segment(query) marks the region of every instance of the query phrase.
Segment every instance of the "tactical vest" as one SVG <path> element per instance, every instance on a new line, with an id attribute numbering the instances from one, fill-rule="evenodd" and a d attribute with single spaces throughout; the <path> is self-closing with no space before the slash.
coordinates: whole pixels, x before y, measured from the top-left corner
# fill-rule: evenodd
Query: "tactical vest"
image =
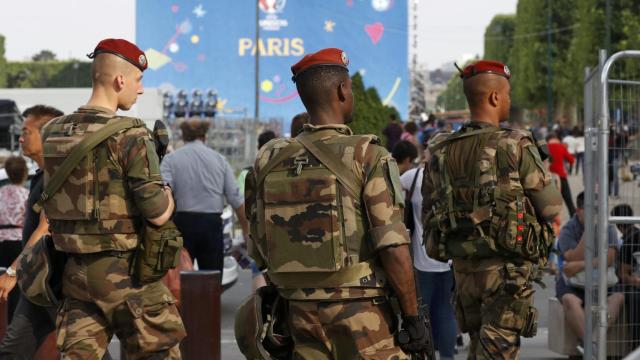
<path id="1" fill-rule="evenodd" d="M 58 250 L 73 253 L 90 253 L 109 250 L 121 251 L 134 249 L 138 243 L 136 231 L 140 226 L 140 215 L 126 187 L 123 170 L 107 145 L 108 141 L 104 141 L 86 155 L 59 189 L 44 205 L 45 214 L 49 220 L 55 246 Z M 43 131 L 44 169 L 44 183 L 46 184 L 62 163 L 82 140 L 105 126 L 122 118 L 117 116 L 100 113 L 75 113 L 53 120 Z"/>
<path id="2" fill-rule="evenodd" d="M 361 288 L 360 297 L 366 297 L 382 295 L 386 280 L 373 252 L 367 244 L 368 225 L 364 208 L 360 198 L 363 187 L 361 177 L 356 175 L 353 170 L 355 143 L 362 143 L 363 136 L 336 136 L 324 143 L 318 140 L 314 133 L 304 133 L 300 135 L 279 150 L 257 173 L 256 220 L 251 225 L 257 228 L 252 233 L 262 234 L 264 238 L 256 242 L 262 258 L 267 261 L 269 277 L 279 289 L 326 288 Z M 299 141 L 303 137 L 326 151 L 316 158 L 317 150 L 311 152 Z M 348 186 L 344 185 L 346 178 L 358 179 Z M 347 292 L 333 296 L 341 298 L 350 297 Z M 365 136 L 367 142 L 374 142 L 374 136 Z M 352 151 L 341 151 L 349 147 Z"/>
<path id="3" fill-rule="evenodd" d="M 539 223 L 532 205 L 524 193 L 519 174 L 518 161 L 513 161 L 520 141 L 529 135 L 521 131 L 495 128 L 484 128 L 477 130 L 470 129 L 449 135 L 440 133 L 429 146 L 433 156 L 429 164 L 429 172 L 434 188 L 431 198 L 434 202 L 428 223 L 434 245 L 428 249 L 430 256 L 442 261 L 453 258 L 470 259 L 481 259 L 499 256 L 510 258 L 518 258 L 537 262 L 548 255 L 553 238 L 548 236 L 546 224 Z"/>

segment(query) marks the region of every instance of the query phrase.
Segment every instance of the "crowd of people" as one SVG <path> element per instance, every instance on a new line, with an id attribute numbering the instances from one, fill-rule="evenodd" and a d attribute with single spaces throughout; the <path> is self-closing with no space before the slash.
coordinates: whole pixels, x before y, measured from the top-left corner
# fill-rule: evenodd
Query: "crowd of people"
<path id="1" fill-rule="evenodd" d="M 568 177 L 581 171 L 585 149 L 582 129 L 534 129 L 535 139 L 522 132 L 496 131 L 509 117 L 509 68 L 502 63 L 482 60 L 460 71 L 472 115 L 483 119 L 466 123 L 455 134 L 451 123 L 430 116 L 428 121 L 403 123 L 393 114 L 383 132 L 387 153 L 373 135 L 353 135 L 346 125 L 352 119 L 353 103 L 346 54 L 339 49 L 325 49 L 301 59 L 291 70 L 306 111 L 292 118 L 289 139 L 267 130 L 258 135 L 258 160 L 237 177 L 224 156 L 205 145 L 209 122 L 189 119 L 180 124 L 183 146 L 168 154 L 156 154 L 148 131 L 135 123 L 100 146 L 93 156 L 93 207 L 81 208 L 92 216 L 72 216 L 64 211 L 84 203 L 87 195 L 65 191 L 87 182 L 73 180 L 47 214 L 35 210 L 53 194 L 44 194 L 44 172 L 55 169 L 45 162 L 46 136 L 71 138 L 86 118 L 90 124 L 108 125 L 117 109 L 128 110 L 141 90 L 141 74 L 147 67 L 142 50 L 123 40 L 108 39 L 96 46 L 92 71 L 94 86 L 90 102 L 67 117 L 53 107 L 38 105 L 25 110 L 21 141 L 23 153 L 40 167 L 26 189 L 27 165 L 24 157 L 10 157 L 3 164 L 10 182 L 0 190 L 0 267 L 8 268 L 0 278 L 0 301 L 10 300 L 10 326 L 0 346 L 0 358 L 31 357 L 55 327 L 56 308 L 32 304 L 16 287 L 16 262 L 50 229 L 60 229 L 55 245 L 69 254 L 63 281 L 66 299 L 58 314 L 58 348 L 79 358 L 110 358 L 105 348 L 115 332 L 129 353 L 149 352 L 164 358 L 179 358 L 178 343 L 186 335 L 173 296 L 158 282 L 137 285 L 128 270 L 137 240 L 133 219 L 138 219 L 154 230 L 175 222 L 190 258 L 203 270 L 223 270 L 222 212 L 226 203 L 232 207 L 240 223 L 250 257 L 245 266 L 252 268 L 254 294 L 264 295 L 260 289 L 275 284 L 286 299 L 294 352 L 302 357 L 313 355 L 342 358 L 371 353 L 401 356 L 426 352 L 430 346 L 426 326 L 419 314 L 418 299 L 428 308 L 435 348 L 443 360 L 453 359 L 462 331 L 471 333 L 471 356 L 500 354 L 518 358 L 521 336 L 534 336 L 538 316 L 533 304 L 534 262 L 541 253 L 528 254 L 522 245 L 512 250 L 518 262 L 498 255 L 509 240 L 523 243 L 526 226 L 533 228 L 553 219 L 556 231 L 556 292 L 581 351 L 590 341 L 585 339 L 584 280 L 585 261 L 584 192 L 573 199 Z M 612 276 L 608 298 L 609 326 L 618 321 L 624 306 L 634 346 L 640 341 L 638 302 L 640 227 L 622 224 L 608 228 L 608 243 L 607 260 Z M 614 133 L 610 146 L 612 196 L 618 196 L 617 175 L 628 139 Z M 460 246 L 440 246 L 446 235 L 464 227 L 475 240 Z M 391 328 L 393 315 L 400 319 L 408 341 L 400 344 Z M 612 216 L 634 216 L 632 204 L 619 204 L 612 208 Z M 490 219 L 494 210 L 507 212 L 497 220 L 507 229 L 494 230 Z M 549 160 L 543 161 L 536 138 L 546 138 Z M 559 214 L 561 192 L 570 219 L 562 225 Z M 362 339 L 372 315 L 382 326 Z M 499 200 L 515 206 L 513 214 L 495 205 Z M 396 313 L 387 302 L 393 295 L 400 304 Z M 512 173 L 517 173 L 519 186 L 511 187 L 509 180 Z M 501 232 L 492 243 L 483 231 Z M 101 224 L 93 234 L 86 220 Z M 341 249 L 326 256 L 326 244 Z M 485 181 L 494 166 L 495 184 Z M 50 151 L 69 151 L 64 146 L 49 147 Z M 469 159 L 477 177 L 471 182 Z M 493 198 L 497 186 L 504 198 Z M 331 158 L 337 148 L 341 162 Z M 446 162 L 451 148 L 454 161 Z M 339 275 L 317 277 L 326 272 Z M 483 257 L 470 259 L 484 250 Z"/>

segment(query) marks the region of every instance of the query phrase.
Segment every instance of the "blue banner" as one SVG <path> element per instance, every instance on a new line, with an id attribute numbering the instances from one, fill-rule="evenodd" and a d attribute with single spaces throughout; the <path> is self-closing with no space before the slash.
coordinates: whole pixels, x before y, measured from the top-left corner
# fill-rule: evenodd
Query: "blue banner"
<path id="1" fill-rule="evenodd" d="M 396 107 L 405 117 L 408 104 L 408 67 L 407 0 L 259 0 L 260 16 L 260 41 L 256 47 L 255 40 L 256 0 L 172 0 L 137 0 L 137 44 L 146 52 L 150 67 L 144 78 L 145 87 L 157 87 L 174 92 L 183 88 L 189 92 L 195 89 L 215 89 L 219 95 L 219 110 L 223 113 L 253 114 L 255 94 L 255 58 L 256 48 L 260 53 L 259 85 L 260 89 L 260 114 L 261 118 L 280 117 L 287 121 L 295 114 L 304 111 L 291 78 L 290 67 L 304 55 L 326 47 L 341 47 L 349 57 L 351 74 L 358 72 L 362 73 L 366 86 L 376 87 L 383 101 Z"/>

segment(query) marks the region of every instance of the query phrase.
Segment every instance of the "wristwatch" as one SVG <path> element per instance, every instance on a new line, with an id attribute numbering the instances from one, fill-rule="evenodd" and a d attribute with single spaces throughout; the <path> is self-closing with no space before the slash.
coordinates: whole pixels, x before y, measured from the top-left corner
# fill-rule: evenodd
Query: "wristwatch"
<path id="1" fill-rule="evenodd" d="M 16 277 L 16 270 L 11 266 L 6 269 L 6 274 L 10 277 Z"/>

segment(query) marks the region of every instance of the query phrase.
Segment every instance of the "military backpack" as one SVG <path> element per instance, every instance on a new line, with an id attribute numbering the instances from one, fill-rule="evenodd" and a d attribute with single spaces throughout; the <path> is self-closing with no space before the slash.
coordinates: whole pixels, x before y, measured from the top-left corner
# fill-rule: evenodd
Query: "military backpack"
<path id="1" fill-rule="evenodd" d="M 500 256 L 544 263 L 553 244 L 553 236 L 549 226 L 537 218 L 533 206 L 525 194 L 520 180 L 518 163 L 513 161 L 518 144 L 527 134 L 521 131 L 490 127 L 492 128 L 469 129 L 455 133 L 441 133 L 434 138 L 429 147 L 432 156 L 426 176 L 431 176 L 434 192 L 430 194 L 433 206 L 427 219 L 426 231 L 430 231 L 427 251 L 432 258 L 443 261 L 453 258 L 478 259 Z"/>

